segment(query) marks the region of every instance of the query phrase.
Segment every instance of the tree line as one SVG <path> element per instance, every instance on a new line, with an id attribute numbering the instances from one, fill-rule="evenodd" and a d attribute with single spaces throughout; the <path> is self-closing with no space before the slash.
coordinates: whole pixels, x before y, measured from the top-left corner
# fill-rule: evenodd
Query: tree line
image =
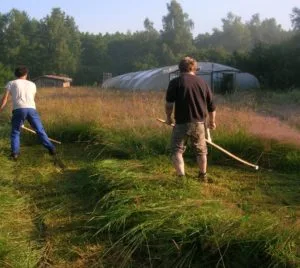
<path id="1" fill-rule="evenodd" d="M 31 78 L 46 74 L 62 74 L 72 77 L 76 85 L 89 85 L 102 82 L 102 72 L 109 72 L 116 75 L 133 71 L 144 70 L 161 66 L 177 64 L 179 58 L 185 55 L 191 55 L 199 61 L 211 61 L 230 65 L 244 71 L 252 73 L 258 77 L 263 86 L 273 88 L 283 88 L 300 87 L 300 9 L 296 7 L 291 11 L 291 19 L 293 30 L 286 31 L 277 23 L 275 18 L 261 20 L 259 14 L 254 14 L 250 21 L 244 23 L 240 17 L 230 12 L 222 20 L 222 29 L 213 29 L 212 33 L 199 34 L 194 38 L 192 34 L 194 24 L 176 0 L 172 0 L 167 5 L 166 15 L 162 19 L 163 28 L 159 31 L 155 28 L 153 23 L 148 17 L 144 21 L 144 29 L 141 31 L 122 33 L 93 34 L 88 32 L 80 32 L 73 17 L 69 16 L 59 8 L 53 8 L 50 14 L 40 20 L 30 18 L 26 12 L 13 9 L 5 14 L 0 14 L 0 87 L 10 78 L 12 69 L 19 64 L 26 64 L 30 69 Z"/>

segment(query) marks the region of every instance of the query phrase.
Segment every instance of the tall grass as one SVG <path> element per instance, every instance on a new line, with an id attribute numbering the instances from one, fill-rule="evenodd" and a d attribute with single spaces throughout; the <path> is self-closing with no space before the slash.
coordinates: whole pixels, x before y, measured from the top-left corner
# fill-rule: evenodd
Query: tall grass
<path id="1" fill-rule="evenodd" d="M 44 121 L 49 134 L 65 142 L 84 142 L 89 144 L 89 148 L 96 148 L 95 157 L 109 151 L 113 154 L 125 157 L 161 153 L 166 153 L 171 129 L 159 123 L 155 120 L 158 116 L 164 118 L 164 92 L 139 92 L 108 90 L 101 90 L 93 88 L 71 88 L 69 89 L 42 89 L 37 101 L 39 110 Z M 286 169 L 297 168 L 299 161 L 299 152 L 294 146 L 300 146 L 300 132 L 277 119 L 255 113 L 249 105 L 255 102 L 257 95 L 245 94 L 248 105 L 236 106 L 238 101 L 232 102 L 217 96 L 218 107 L 217 112 L 217 130 L 212 133 L 214 140 L 222 146 L 240 156 L 269 168 Z M 224 156 L 214 150 L 211 150 L 212 159 L 224 161 Z M 234 97 L 227 97 L 233 100 Z"/>
<path id="2" fill-rule="evenodd" d="M 126 92 L 88 88 L 71 88 L 67 89 L 42 89 L 38 95 L 37 106 L 49 136 L 64 141 L 57 151 L 69 163 L 69 170 L 59 172 L 59 176 L 51 174 L 54 169 L 40 170 L 41 161 L 35 157 L 24 158 L 22 164 L 39 175 L 29 175 L 25 171 L 18 175 L 20 180 L 24 178 L 31 183 L 38 178 L 42 191 L 38 189 L 29 190 L 35 200 L 39 200 L 39 209 L 47 212 L 48 225 L 58 225 L 76 212 L 75 205 L 85 209 L 84 216 L 77 216 L 85 219 L 88 213 L 90 220 L 84 224 L 80 241 L 84 241 L 87 230 L 92 230 L 96 239 L 103 239 L 107 246 L 98 252 L 111 267 L 200 267 L 249 267 L 249 263 L 254 267 L 294 267 L 299 264 L 299 208 L 298 181 L 300 160 L 299 143 L 299 131 L 275 119 L 255 113 L 250 106 L 237 107 L 219 99 L 217 129 L 213 134 L 213 140 L 232 152 L 263 167 L 261 171 L 257 172 L 245 168 L 214 149 L 209 148 L 209 171 L 215 178 L 215 184 L 202 185 L 194 180 L 197 171 L 191 150 L 186 152 L 187 179 L 180 181 L 176 178 L 169 157 L 169 143 L 171 128 L 156 121 L 157 117 L 164 117 L 164 92 Z M 59 248 L 59 254 L 63 255 L 71 243 L 59 236 L 53 243 Z M 7 256 L 10 249 L 7 238 L 0 239 L 0 256 Z M 22 145 L 31 145 L 36 143 L 34 135 L 23 132 Z M 5 154 L 4 138 L 9 132 L 9 125 L 1 128 L 1 149 Z M 85 160 L 80 167 L 73 163 L 77 156 Z M 90 261 L 96 266 L 102 267 L 101 261 Z M 62 194 L 72 196 L 67 202 Z M 66 201 L 72 209 L 62 206 Z M 60 215 L 64 219 L 53 219 Z"/>
<path id="3" fill-rule="evenodd" d="M 251 196 L 245 196 L 238 200 L 228 192 L 226 198 L 217 195 L 221 188 L 225 188 L 230 185 L 225 182 L 218 186 L 202 186 L 191 180 L 184 182 L 173 180 L 167 176 L 157 172 L 155 164 L 149 171 L 142 163 L 136 163 L 114 160 L 104 160 L 97 164 L 98 176 L 96 182 L 99 188 L 109 189 L 99 201 L 93 213 L 90 223 L 99 230 L 96 234 L 108 233 L 112 243 L 105 254 L 114 255 L 120 267 L 126 267 L 136 259 L 146 267 L 196 267 L 200 266 L 211 267 L 244 267 L 250 264 L 254 267 L 261 266 L 266 267 L 275 265 L 292 266 L 299 261 L 297 254 L 300 230 L 296 226 L 295 222 L 286 229 L 286 225 L 281 221 L 280 214 L 275 214 L 263 208 L 259 210 L 247 208 L 247 204 L 258 205 L 257 195 L 254 191 Z M 231 186 L 238 186 L 238 182 L 234 182 L 234 178 L 238 179 L 238 175 L 231 174 Z M 258 189 L 262 186 L 257 184 Z"/>
<path id="4" fill-rule="evenodd" d="M 292 90 L 279 91 L 269 90 L 263 90 L 252 91 L 238 92 L 234 94 L 228 95 L 222 97 L 218 96 L 218 100 L 222 103 L 228 106 L 234 107 L 235 109 L 244 111 L 245 109 L 257 112 L 265 117 L 269 120 L 271 119 L 270 116 L 277 118 L 293 127 L 300 129 L 300 89 L 294 89 Z M 277 120 L 273 120 L 272 125 Z M 283 128 L 284 131 L 287 128 Z M 280 125 L 283 127 L 283 124 Z"/>
<path id="5" fill-rule="evenodd" d="M 164 118 L 164 92 L 138 92 L 107 90 L 97 90 L 89 88 L 72 88 L 70 89 L 43 89 L 41 95 L 38 100 L 38 107 L 44 119 L 47 123 L 47 127 L 54 131 L 57 126 L 62 126 L 66 127 L 70 122 L 75 125 L 89 125 L 88 129 L 92 126 L 98 126 L 109 129 L 129 129 L 133 132 L 137 133 L 142 129 L 154 129 L 161 134 L 163 130 L 155 120 L 155 118 L 160 117 Z M 216 132 L 220 132 L 235 133 L 241 130 L 264 139 L 269 138 L 276 140 L 281 143 L 290 143 L 300 145 L 299 132 L 278 119 L 255 113 L 255 109 L 248 105 L 243 104 L 237 107 L 235 102 L 224 100 L 219 96 L 217 96 L 218 107 L 217 112 L 217 118 L 218 128 Z M 254 97 L 247 97 L 252 104 L 257 106 L 257 98 L 254 94 Z M 282 107 L 290 105 L 283 102 Z M 297 112 L 293 113 L 296 117 Z M 242 96 L 236 98 L 242 99 Z"/>

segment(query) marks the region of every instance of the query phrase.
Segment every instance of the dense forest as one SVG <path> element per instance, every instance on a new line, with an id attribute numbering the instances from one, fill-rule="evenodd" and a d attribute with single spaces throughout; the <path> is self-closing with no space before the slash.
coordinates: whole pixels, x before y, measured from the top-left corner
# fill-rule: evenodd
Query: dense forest
<path id="1" fill-rule="evenodd" d="M 103 72 L 111 72 L 114 76 L 123 73 L 167 65 L 174 65 L 182 55 L 192 55 L 199 61 L 211 61 L 230 65 L 257 76 L 264 88 L 285 89 L 300 87 L 300 8 L 294 7 L 290 14 L 293 30 L 286 31 L 277 23 L 275 18 L 261 19 L 259 14 L 254 14 L 250 21 L 243 22 L 241 17 L 230 12 L 222 20 L 222 29 L 212 29 L 212 33 L 199 34 L 193 38 L 192 31 L 194 24 L 176 0 L 172 0 L 167 4 L 166 15 L 162 17 L 163 28 L 158 32 L 150 18 L 145 18 L 143 31 L 120 33 L 93 34 L 80 32 L 73 17 L 69 16 L 59 8 L 53 8 L 50 14 L 41 20 L 31 19 L 26 12 L 14 9 L 5 14 L 0 13 L 0 88 L 8 80 L 12 78 L 12 70 L 16 65 L 25 64 L 31 69 L 30 78 L 45 74 L 63 74 L 73 77 L 75 85 L 90 85 L 101 83 Z"/>

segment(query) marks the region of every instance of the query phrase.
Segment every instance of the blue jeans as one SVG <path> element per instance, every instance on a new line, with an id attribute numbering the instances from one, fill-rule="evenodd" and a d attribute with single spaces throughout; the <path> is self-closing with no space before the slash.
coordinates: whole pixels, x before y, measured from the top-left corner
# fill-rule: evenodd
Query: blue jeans
<path id="1" fill-rule="evenodd" d="M 30 123 L 31 127 L 35 130 L 38 136 L 44 147 L 48 149 L 50 152 L 55 150 L 54 146 L 50 141 L 44 129 L 39 116 L 36 110 L 32 108 L 19 108 L 21 109 L 17 109 L 13 110 L 12 114 L 12 119 L 11 142 L 11 149 L 13 154 L 19 154 L 20 150 L 20 130 L 26 119 L 29 123 Z"/>

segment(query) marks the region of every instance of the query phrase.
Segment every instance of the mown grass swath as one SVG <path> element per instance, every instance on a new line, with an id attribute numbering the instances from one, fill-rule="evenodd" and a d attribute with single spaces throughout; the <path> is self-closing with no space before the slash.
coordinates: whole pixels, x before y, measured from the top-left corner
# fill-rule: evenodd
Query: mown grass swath
<path id="1" fill-rule="evenodd" d="M 209 172 L 215 179 L 216 183 L 203 185 L 194 180 L 197 170 L 192 152 L 188 150 L 186 154 L 187 179 L 180 181 L 176 178 L 169 156 L 169 141 L 171 129 L 155 121 L 164 114 L 164 92 L 126 92 L 77 88 L 65 89 L 43 89 L 38 96 L 37 104 L 49 136 L 62 141 L 62 146 L 57 148 L 68 169 L 56 171 L 47 157 L 41 160 L 35 159 L 42 153 L 42 148 L 36 149 L 36 136 L 23 132 L 22 144 L 27 150 L 21 157 L 22 171 L 17 177 L 11 172 L 12 166 L 8 160 L 1 167 L 6 175 L 1 180 L 4 184 L 1 192 L 9 191 L 13 201 L 21 200 L 21 204 L 34 202 L 48 229 L 52 251 L 49 255 L 54 263 L 82 266 L 99 267 L 206 267 L 259 267 L 294 267 L 300 263 L 299 194 L 299 168 L 300 164 L 299 133 L 296 129 L 276 119 L 254 112 L 253 107 L 259 112 L 259 104 L 250 103 L 257 96 L 244 95 L 247 105 L 229 104 L 236 97 L 218 96 L 218 129 L 212 133 L 213 141 L 242 158 L 258 164 L 262 169 L 257 172 L 238 163 L 212 148 L 209 149 Z M 0 235 L 0 260 L 11 263 L 10 252 L 9 238 Z M 8 155 L 9 150 L 6 144 L 9 133 L 9 125 L 1 127 L 1 152 Z M 11 181 L 22 182 L 21 191 L 25 196 L 20 199 L 14 190 L 17 184 Z M 68 221 L 76 230 L 66 231 L 58 226 Z M 39 251 L 37 246 L 32 249 L 32 254 Z M 17 210 L 17 206 L 11 205 L 12 212 Z M 24 239 L 28 236 L 25 231 L 20 239 Z M 56 226 L 62 233 L 52 230 Z M 278 129 L 288 135 L 282 136 Z M 34 229 L 29 221 L 28 228 Z"/>
<path id="2" fill-rule="evenodd" d="M 290 229 L 286 229 L 286 225 L 281 221 L 281 213 L 273 213 L 272 209 L 280 204 L 274 204 L 269 207 L 259 203 L 269 198 L 264 192 L 265 184 L 271 181 L 257 182 L 265 176 L 245 172 L 247 182 L 237 174 L 232 174 L 225 170 L 225 176 L 231 176 L 231 181 L 219 181 L 217 185 L 210 185 L 202 186 L 190 179 L 182 182 L 170 179 L 169 175 L 157 173 L 155 163 L 151 163 L 153 168 L 147 170 L 148 161 L 135 163 L 116 160 L 104 160 L 97 165 L 99 176 L 97 182 L 100 188 L 105 185 L 110 185 L 111 190 L 100 199 L 95 209 L 91 222 L 94 227 L 98 225 L 98 233 L 108 232 L 113 242 L 106 254 L 116 254 L 125 267 L 136 258 L 140 260 L 143 255 L 144 265 L 150 265 L 168 267 L 196 267 L 201 264 L 210 267 L 214 267 L 218 264 L 244 266 L 250 263 L 254 265 L 270 265 L 274 264 L 291 265 L 297 260 L 297 245 L 299 245 L 299 230 L 293 222 L 293 214 L 285 214 L 286 218 L 291 216 Z M 240 190 L 255 183 L 254 189 L 249 190 L 250 194 L 236 198 L 234 194 L 239 185 L 243 185 Z M 289 181 L 291 187 L 298 185 L 295 177 Z M 280 178 L 276 178 L 276 182 L 280 183 Z M 220 192 L 225 195 L 220 197 Z M 292 195 L 295 199 L 296 192 Z M 168 159 L 164 159 L 167 165 Z M 228 191 L 236 187 L 234 191 Z"/>

